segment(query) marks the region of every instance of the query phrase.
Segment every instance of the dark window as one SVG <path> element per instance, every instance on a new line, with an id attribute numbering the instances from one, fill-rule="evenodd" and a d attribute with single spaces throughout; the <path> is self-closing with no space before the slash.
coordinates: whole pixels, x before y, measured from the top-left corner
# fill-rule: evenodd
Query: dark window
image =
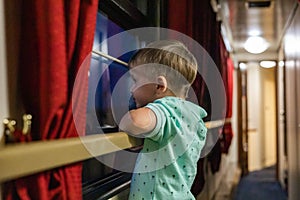
<path id="1" fill-rule="evenodd" d="M 95 51 L 99 51 L 108 55 L 119 59 L 127 63 L 130 57 L 133 52 L 125 52 L 120 54 L 121 49 L 130 45 L 135 49 L 140 48 L 147 43 L 140 38 L 134 37 L 120 41 L 113 41 L 108 43 L 106 39 L 125 30 L 148 26 L 166 27 L 167 0 L 100 0 L 93 49 Z M 120 97 L 124 96 L 124 99 L 120 98 L 116 100 L 112 99 L 111 95 L 115 86 L 118 81 L 128 70 L 127 66 L 112 61 L 93 52 L 89 73 L 89 85 L 87 111 L 87 117 L 86 134 L 100 134 L 118 131 L 117 124 L 113 116 L 111 102 L 113 102 L 114 108 L 120 106 L 125 106 L 134 107 L 130 102 L 130 93 L 129 95 L 130 80 L 121 86 L 124 93 L 119 95 Z M 101 157 L 101 159 L 109 159 L 113 161 L 111 167 L 106 166 L 96 158 L 89 159 L 84 161 L 82 174 L 83 188 L 83 199 L 107 199 L 119 193 L 129 187 L 131 177 L 131 173 L 124 172 L 116 170 L 113 165 L 122 162 L 122 151 L 109 154 Z M 123 164 L 128 164 L 128 168 L 133 168 L 135 164 L 135 157 L 130 161 Z M 125 151 L 131 151 L 138 152 L 142 147 L 134 147 Z"/>

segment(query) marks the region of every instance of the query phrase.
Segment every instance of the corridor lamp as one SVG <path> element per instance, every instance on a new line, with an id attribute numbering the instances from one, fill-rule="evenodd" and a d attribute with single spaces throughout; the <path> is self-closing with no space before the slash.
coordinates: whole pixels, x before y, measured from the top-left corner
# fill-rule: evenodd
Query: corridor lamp
<path id="1" fill-rule="evenodd" d="M 260 64 L 261 67 L 266 68 L 271 68 L 276 66 L 276 62 L 274 61 L 261 61 Z"/>
<path id="2" fill-rule="evenodd" d="M 242 62 L 240 63 L 239 64 L 239 68 L 242 70 L 246 70 L 247 68 L 247 64 L 246 64 Z"/>
<path id="3" fill-rule="evenodd" d="M 255 54 L 259 54 L 265 51 L 266 51 L 269 46 L 269 43 L 263 38 L 259 36 L 250 36 L 246 41 L 244 45 L 245 50 L 250 53 Z"/>

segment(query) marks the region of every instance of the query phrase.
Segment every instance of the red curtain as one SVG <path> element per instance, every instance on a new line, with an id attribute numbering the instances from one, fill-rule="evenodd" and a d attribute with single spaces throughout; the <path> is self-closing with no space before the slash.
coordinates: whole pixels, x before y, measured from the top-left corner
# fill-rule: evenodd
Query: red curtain
<path id="1" fill-rule="evenodd" d="M 23 0 L 21 7 L 22 14 L 21 25 L 20 58 L 19 75 L 20 73 L 20 88 L 26 112 L 33 115 L 32 131 L 31 135 L 33 140 L 44 140 L 71 137 L 85 134 L 85 122 L 88 80 L 87 72 L 89 65 L 88 61 L 83 65 L 85 72 L 78 78 L 80 82 L 80 87 L 73 90 L 73 86 L 77 72 L 85 58 L 89 55 L 92 49 L 96 18 L 98 7 L 98 0 Z M 81 164 L 75 164 L 67 166 L 9 182 L 5 186 L 5 199 L 40 199 L 44 200 L 49 199 L 81 199 Z M 75 100 L 76 119 L 80 125 L 75 128 L 72 110 L 72 91 L 75 92 L 73 100 Z"/>
<path id="2" fill-rule="evenodd" d="M 168 15 L 168 28 L 178 31 L 185 34 L 189 36 L 198 42 L 207 52 L 213 60 L 218 68 L 221 69 L 220 46 L 219 42 L 220 28 L 220 22 L 217 21 L 217 17 L 210 4 L 210 0 L 182 0 L 178 1 L 174 0 L 169 0 Z M 211 102 L 210 97 L 207 86 L 204 81 L 199 74 L 196 79 L 192 86 L 197 96 L 199 103 L 208 113 L 207 121 L 210 119 L 211 109 Z M 205 76 L 209 74 L 209 69 L 205 67 L 200 67 L 201 75 Z M 202 58 L 202 66 L 207 66 L 207 60 L 204 54 Z M 216 110 L 222 110 L 223 112 L 224 107 L 222 102 L 216 106 L 220 105 L 220 108 L 216 108 Z M 222 118 L 225 112 L 221 113 L 217 117 Z M 216 86 L 212 86 L 217 90 L 221 89 Z"/>
<path id="3" fill-rule="evenodd" d="M 169 0 L 168 15 L 168 28 L 178 31 L 185 34 L 189 36 L 198 42 L 209 54 L 214 61 L 218 68 L 221 69 L 220 58 L 219 46 L 220 22 L 217 21 L 216 14 L 211 7 L 210 0 L 179 0 L 181 1 L 173 0 Z M 210 120 L 210 107 L 211 109 L 210 97 L 207 86 L 199 74 L 192 86 L 196 93 L 199 103 L 208 113 L 207 119 Z M 203 159 L 199 159 L 198 166 L 197 175 L 195 179 L 194 183 L 192 187 L 192 193 L 196 196 L 202 191 L 205 181 L 204 177 L 203 164 L 204 164 Z M 208 74 L 209 69 L 204 67 L 203 67 L 201 72 L 202 76 Z M 206 61 L 204 56 L 202 66 L 206 66 Z M 220 109 L 218 107 L 217 110 L 224 109 L 223 108 L 221 102 L 220 105 Z M 220 142 L 217 142 L 216 147 L 219 147 Z"/>
<path id="4" fill-rule="evenodd" d="M 221 55 L 222 73 L 222 79 L 223 79 L 226 92 L 227 104 L 226 117 L 227 119 L 231 119 L 232 115 L 232 108 L 233 88 L 233 74 L 234 66 L 233 62 L 230 57 L 229 53 L 226 49 L 226 47 L 223 39 L 220 34 L 220 51 Z M 226 153 L 227 155 L 233 137 L 233 133 L 232 129 L 231 122 L 226 122 L 224 125 L 221 137 L 221 149 L 222 153 Z"/>

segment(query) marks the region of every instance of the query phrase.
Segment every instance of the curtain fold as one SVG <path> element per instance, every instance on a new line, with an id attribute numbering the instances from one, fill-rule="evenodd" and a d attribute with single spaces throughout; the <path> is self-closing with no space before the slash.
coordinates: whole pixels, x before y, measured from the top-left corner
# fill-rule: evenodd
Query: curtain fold
<path id="1" fill-rule="evenodd" d="M 221 59 L 220 54 L 220 43 L 219 39 L 220 31 L 220 23 L 217 19 L 216 13 L 213 10 L 210 3 L 210 0 L 204 0 L 200 1 L 194 0 L 183 0 L 179 1 L 173 0 L 169 0 L 168 24 L 168 28 L 178 31 L 187 35 L 192 38 L 200 44 L 207 52 L 213 60 L 220 72 L 222 71 Z M 207 120 L 210 120 L 211 118 L 211 101 L 209 93 L 207 86 L 205 82 L 201 76 L 208 76 L 209 72 L 209 69 L 207 65 L 208 62 L 205 54 L 201 59 L 199 65 L 204 66 L 199 69 L 201 75 L 198 74 L 196 79 L 192 86 L 197 96 L 199 103 L 208 113 Z M 225 114 L 224 103 L 221 102 L 222 100 L 220 99 L 220 103 L 214 106 L 220 106 L 215 110 L 223 110 L 217 114 L 216 118 L 222 119 Z M 217 90 L 221 89 L 216 86 L 212 86 Z M 211 119 L 213 120 L 218 120 L 216 119 Z"/>
<path id="2" fill-rule="evenodd" d="M 168 24 L 168 28 L 178 31 L 187 35 L 197 41 L 208 53 L 214 61 L 220 71 L 222 68 L 220 59 L 219 44 L 220 24 L 217 20 L 216 14 L 211 7 L 210 0 L 179 0 L 181 1 L 173 0 L 169 0 Z M 211 119 L 211 101 L 207 86 L 201 76 L 198 74 L 196 79 L 192 86 L 197 96 L 199 103 L 208 113 L 207 121 Z M 197 196 L 202 191 L 205 181 L 204 176 L 203 165 L 204 163 L 202 158 L 198 162 L 198 166 L 197 175 L 193 184 L 192 189 L 194 196 Z M 205 66 L 200 68 L 202 75 L 206 76 L 209 72 L 209 70 L 206 66 L 207 61 L 204 55 L 201 62 L 199 65 Z M 224 108 L 221 102 L 216 109 L 223 111 Z M 219 149 L 220 142 L 217 142 L 215 149 Z M 220 114 L 219 118 L 222 119 L 224 115 Z M 217 156 L 218 159 L 221 156 Z M 216 87 L 215 89 L 220 89 Z"/>
<path id="3" fill-rule="evenodd" d="M 219 37 L 220 43 L 221 63 L 223 67 L 222 68 L 222 78 L 224 83 L 227 101 L 226 119 L 231 119 L 232 115 L 232 108 L 233 88 L 233 74 L 234 66 L 233 62 L 230 57 L 230 55 L 226 48 L 224 41 L 221 35 L 220 34 L 220 39 Z M 231 124 L 231 122 L 228 122 L 224 124 L 224 125 L 221 136 L 221 152 L 227 154 L 229 150 L 233 136 L 233 132 Z"/>
<path id="4" fill-rule="evenodd" d="M 85 133 L 86 104 L 87 100 L 88 84 L 88 76 L 89 62 L 83 62 L 89 56 L 92 49 L 96 18 L 98 7 L 98 0 L 23 0 L 21 7 L 22 15 L 21 24 L 20 58 L 19 73 L 20 71 L 19 83 L 26 112 L 32 114 L 32 140 L 45 140 L 72 137 L 76 137 Z M 36 199 L 40 200 L 55 199 L 81 199 L 81 164 L 78 163 L 12 181 L 5 184 L 4 196 L 6 200 L 15 199 Z M 80 81 L 80 88 L 73 88 L 75 78 Z M 84 67 L 83 72 L 76 77 L 80 67 Z M 76 128 L 74 122 L 73 113 L 76 118 Z M 74 107 L 76 109 L 72 109 L 72 102 Z"/>

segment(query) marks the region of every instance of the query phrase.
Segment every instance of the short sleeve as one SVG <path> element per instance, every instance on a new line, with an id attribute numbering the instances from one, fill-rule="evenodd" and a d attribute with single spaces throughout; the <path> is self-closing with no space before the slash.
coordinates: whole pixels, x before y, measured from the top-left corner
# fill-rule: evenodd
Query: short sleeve
<path id="1" fill-rule="evenodd" d="M 166 119 L 165 115 L 162 111 L 161 105 L 156 103 L 151 103 L 146 106 L 146 107 L 152 110 L 154 113 L 156 117 L 156 124 L 154 129 L 150 132 L 146 134 L 144 134 L 144 136 L 155 141 L 156 141 L 160 140 L 163 136 L 163 128 L 166 121 Z"/>

